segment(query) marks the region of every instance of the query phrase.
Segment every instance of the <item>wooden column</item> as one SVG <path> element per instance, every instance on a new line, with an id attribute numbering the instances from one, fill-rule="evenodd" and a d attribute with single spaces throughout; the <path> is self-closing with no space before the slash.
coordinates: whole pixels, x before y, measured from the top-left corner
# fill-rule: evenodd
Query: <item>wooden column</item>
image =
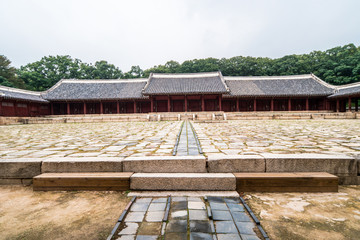
<path id="1" fill-rule="evenodd" d="M 86 111 L 87 113 L 86 106 L 86 102 L 84 102 L 83 105 L 83 114 L 87 114 Z"/>
<path id="2" fill-rule="evenodd" d="M 256 105 L 257 105 L 256 101 L 257 102 L 255 97 L 253 104 L 253 109 L 255 113 L 257 110 Z"/>
<path id="3" fill-rule="evenodd" d="M 120 112 L 120 104 L 118 100 L 117 102 L 117 114 L 121 113 Z"/>
<path id="4" fill-rule="evenodd" d="M 135 99 L 133 104 L 134 104 L 133 108 L 134 106 L 134 113 L 138 112 L 137 111 L 136 106 L 136 102 Z"/>
<path id="5" fill-rule="evenodd" d="M 0 117 L 2 114 L 2 101 L 0 101 Z"/>
<path id="6" fill-rule="evenodd" d="M 291 111 L 291 99 L 289 97 L 288 102 L 288 111 Z"/>
<path id="7" fill-rule="evenodd" d="M 204 95 L 202 95 L 201 98 L 201 110 L 204 111 L 205 111 L 204 97 Z"/>
<path id="8" fill-rule="evenodd" d="M 340 108 L 339 99 L 336 99 L 336 112 L 339 112 L 340 110 Z"/>
<path id="9" fill-rule="evenodd" d="M 171 112 L 171 104 L 170 97 L 169 95 L 167 101 L 168 105 L 167 103 L 168 107 L 167 105 L 168 112 Z"/>
<path id="10" fill-rule="evenodd" d="M 27 116 L 30 116 L 30 104 L 32 103 L 28 102 L 26 104 L 27 112 Z"/>
<path id="11" fill-rule="evenodd" d="M 219 95 L 219 111 L 222 111 L 222 97 L 223 96 Z"/>
<path id="12" fill-rule="evenodd" d="M 355 102 L 355 111 L 358 112 L 358 99 L 356 97 Z"/>
<path id="13" fill-rule="evenodd" d="M 352 102 L 350 96 L 348 99 L 348 111 L 352 112 L 350 111 L 352 110 L 351 107 Z"/>
<path id="14" fill-rule="evenodd" d="M 236 100 L 236 111 L 239 112 L 240 111 L 239 106 L 239 101 L 240 101 L 238 97 Z"/>
<path id="15" fill-rule="evenodd" d="M 305 107 L 306 111 L 309 111 L 309 98 L 306 98 L 306 106 Z"/>
<path id="16" fill-rule="evenodd" d="M 187 106 L 188 108 L 187 103 L 187 96 L 185 95 L 184 103 L 185 105 L 185 112 L 187 112 Z"/>
<path id="17" fill-rule="evenodd" d="M 50 107 L 51 115 L 54 115 L 54 107 L 53 103 L 50 103 Z"/>
<path id="18" fill-rule="evenodd" d="M 100 114 L 103 114 L 103 102 L 100 102 Z"/>
<path id="19" fill-rule="evenodd" d="M 271 102 L 270 111 L 274 111 L 274 100 L 272 97 Z"/>
<path id="20" fill-rule="evenodd" d="M 67 115 L 71 114 L 70 113 L 70 105 L 67 101 Z"/>
<path id="21" fill-rule="evenodd" d="M 150 96 L 151 103 L 151 107 L 150 112 L 153 112 L 154 106 L 154 100 L 152 96 Z"/>

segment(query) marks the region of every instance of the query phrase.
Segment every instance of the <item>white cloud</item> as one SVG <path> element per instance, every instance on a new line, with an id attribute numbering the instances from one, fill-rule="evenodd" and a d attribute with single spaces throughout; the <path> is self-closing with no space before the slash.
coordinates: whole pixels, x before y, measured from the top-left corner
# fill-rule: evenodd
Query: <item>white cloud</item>
<path id="1" fill-rule="evenodd" d="M 190 1 L 161 0 L 155 1 L 138 0 L 132 1 L 104 0 L 100 1 L 72 0 L 15 0 L 9 1 L 1 0 L 0 17 L 0 26 L 2 33 L 0 39 L 1 53 L 7 56 L 16 67 L 38 60 L 43 56 L 68 54 L 85 62 L 94 62 L 98 60 L 106 60 L 126 71 L 133 65 L 139 65 L 144 69 L 171 60 L 182 61 L 195 58 L 214 57 L 218 58 L 242 55 L 276 57 L 296 53 L 304 53 L 314 50 L 324 50 L 328 48 L 353 42 L 358 45 L 360 41 L 360 33 L 357 29 L 360 23 L 357 11 L 360 7 L 360 1 L 312 1 L 308 0 L 298 1 L 287 1 L 283 0 L 271 1 L 262 0 L 252 1 L 208 1 L 204 0 Z"/>

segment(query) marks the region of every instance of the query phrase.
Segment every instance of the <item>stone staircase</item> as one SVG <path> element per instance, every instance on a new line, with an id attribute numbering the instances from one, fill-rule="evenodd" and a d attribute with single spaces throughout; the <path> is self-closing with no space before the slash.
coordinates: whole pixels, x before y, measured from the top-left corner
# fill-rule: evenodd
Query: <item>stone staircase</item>
<path id="1" fill-rule="evenodd" d="M 327 173 L 228 173 L 142 173 L 122 172 L 114 173 L 109 171 L 104 173 L 44 173 L 33 178 L 33 189 L 36 191 L 67 190 L 92 190 L 103 191 L 113 190 L 117 191 L 134 190 L 159 191 L 177 191 L 181 190 L 190 191 L 225 191 L 252 192 L 338 192 L 338 177 Z"/>
<path id="2" fill-rule="evenodd" d="M 43 160 L 39 163 L 35 162 L 40 169 L 34 171 L 33 185 L 35 190 L 134 190 L 157 191 L 181 190 L 190 191 L 212 191 L 265 192 L 337 192 L 339 183 L 344 185 L 348 180 L 358 180 L 356 159 L 346 156 L 311 154 L 284 154 L 280 155 L 272 154 L 264 154 L 260 155 L 234 155 L 205 157 L 201 155 L 193 156 L 160 156 L 117 158 L 73 158 L 63 161 L 59 158 Z M 12 168 L 8 168 L 7 173 L 11 172 L 15 166 L 23 166 L 18 163 L 11 163 Z"/>

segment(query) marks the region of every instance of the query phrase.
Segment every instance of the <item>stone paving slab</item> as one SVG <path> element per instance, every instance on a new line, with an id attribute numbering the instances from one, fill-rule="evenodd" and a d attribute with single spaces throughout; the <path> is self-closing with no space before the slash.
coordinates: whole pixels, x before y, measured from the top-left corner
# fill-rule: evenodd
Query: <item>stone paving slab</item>
<path id="1" fill-rule="evenodd" d="M 336 174 L 351 174 L 356 175 L 357 169 L 357 164 L 356 160 L 352 157 L 344 155 L 314 154 L 261 154 L 266 160 L 266 172 L 326 172 Z"/>
<path id="2" fill-rule="evenodd" d="M 41 174 L 41 163 L 42 163 L 41 159 L 33 158 L 27 158 L 25 159 L 20 159 L 22 160 L 14 159 L 0 159 L 0 178 L 32 178 L 37 175 Z"/>
<path id="3" fill-rule="evenodd" d="M 130 209 L 123 223 L 116 233 L 114 239 L 182 239 L 191 239 L 195 240 L 200 239 L 206 240 L 221 239 L 252 239 L 256 240 L 260 239 L 256 232 L 257 227 L 244 210 L 244 206 L 240 202 L 239 198 L 217 197 L 208 197 L 207 201 L 201 197 L 172 197 L 169 202 L 167 198 L 137 198 L 135 202 Z M 169 217 L 167 221 L 163 219 L 159 222 L 150 221 L 154 213 L 158 213 L 150 209 L 153 204 L 159 204 L 169 206 Z M 226 218 L 217 218 L 216 216 L 219 211 L 212 208 L 217 205 L 220 206 L 227 212 Z M 147 205 L 147 210 L 139 212 L 137 207 Z M 213 220 L 208 217 L 208 211 L 212 213 L 215 217 Z M 160 212 L 157 220 L 165 216 L 165 212 Z M 200 205 L 202 209 L 197 209 Z M 161 230 L 163 225 L 163 231 Z"/>
<path id="4" fill-rule="evenodd" d="M 210 172 L 229 172 L 227 173 L 236 172 L 265 172 L 265 157 L 258 155 L 210 155 L 207 160 L 208 170 Z"/>
<path id="5" fill-rule="evenodd" d="M 229 190 L 236 190 L 236 180 L 234 175 L 230 173 L 136 173 L 131 176 L 130 181 L 130 189 L 133 190 L 200 190 L 220 190 L 224 191 Z"/>
<path id="6" fill-rule="evenodd" d="M 124 171 L 151 173 L 163 172 L 170 173 L 175 173 L 198 172 L 207 172 L 206 167 L 206 160 L 204 156 L 150 156 L 146 157 L 128 157 L 123 160 L 123 167 Z"/>
<path id="7" fill-rule="evenodd" d="M 92 123 L 50 124 L 18 125 L 0 126 L 0 159 L 34 158 L 65 157 L 117 157 L 140 156 L 149 156 L 153 155 L 170 156 L 175 142 L 176 136 L 180 128 L 181 122 L 175 121 L 171 122 L 114 122 Z"/>
<path id="8" fill-rule="evenodd" d="M 123 170 L 122 162 L 123 158 L 121 157 L 77 157 L 79 158 L 71 157 L 58 157 L 54 158 L 43 159 L 41 167 L 42 173 L 61 172 L 122 172 Z"/>
<path id="9" fill-rule="evenodd" d="M 241 120 L 232 120 L 225 123 L 193 123 L 203 150 L 206 156 L 210 156 L 216 154 L 226 155 L 243 154 L 259 154 L 263 153 L 284 154 L 312 153 L 331 154 L 338 154 L 355 155 L 360 154 L 360 121 L 357 119 L 340 119 L 336 120 L 324 119 L 322 120 L 259 120 L 255 121 Z"/>

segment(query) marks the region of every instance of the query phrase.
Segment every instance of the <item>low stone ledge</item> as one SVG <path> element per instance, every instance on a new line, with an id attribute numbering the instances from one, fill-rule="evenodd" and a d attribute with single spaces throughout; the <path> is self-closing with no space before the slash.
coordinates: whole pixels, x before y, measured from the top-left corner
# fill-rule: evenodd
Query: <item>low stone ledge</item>
<path id="1" fill-rule="evenodd" d="M 54 173 L 77 172 L 122 172 L 123 168 L 122 163 L 123 157 L 80 157 L 76 158 L 70 157 L 60 157 L 58 158 L 50 158 L 43 160 L 41 169 L 42 173 Z"/>
<path id="2" fill-rule="evenodd" d="M 128 157 L 123 160 L 123 168 L 124 172 L 131 172 L 154 173 L 185 173 L 206 172 L 206 160 L 204 156 L 149 156 L 147 157 Z"/>
<path id="3" fill-rule="evenodd" d="M 25 158 L 23 159 L 0 159 L 0 178 L 32 178 L 37 175 L 41 174 L 41 167 L 42 159 L 36 158 Z"/>
<path id="4" fill-rule="evenodd" d="M 130 189 L 133 190 L 188 190 L 205 191 L 212 190 L 231 191 L 236 189 L 236 179 L 234 175 L 230 173 L 136 173 L 131 176 L 130 181 Z"/>
<path id="5" fill-rule="evenodd" d="M 227 173 L 238 172 L 265 172 L 265 160 L 263 156 L 257 155 L 223 155 L 219 156 L 215 155 L 212 155 L 208 157 L 207 163 L 209 172 L 223 172 Z"/>
<path id="6" fill-rule="evenodd" d="M 357 170 L 356 161 L 354 157 L 343 155 L 337 155 L 315 154 L 260 154 L 265 158 L 266 168 L 266 172 L 326 172 L 337 175 L 340 174 L 357 175 Z"/>
<path id="7" fill-rule="evenodd" d="M 32 183 L 32 178 L 22 178 L 24 179 L 18 178 L 0 178 L 0 185 L 15 185 L 30 186 Z"/>

